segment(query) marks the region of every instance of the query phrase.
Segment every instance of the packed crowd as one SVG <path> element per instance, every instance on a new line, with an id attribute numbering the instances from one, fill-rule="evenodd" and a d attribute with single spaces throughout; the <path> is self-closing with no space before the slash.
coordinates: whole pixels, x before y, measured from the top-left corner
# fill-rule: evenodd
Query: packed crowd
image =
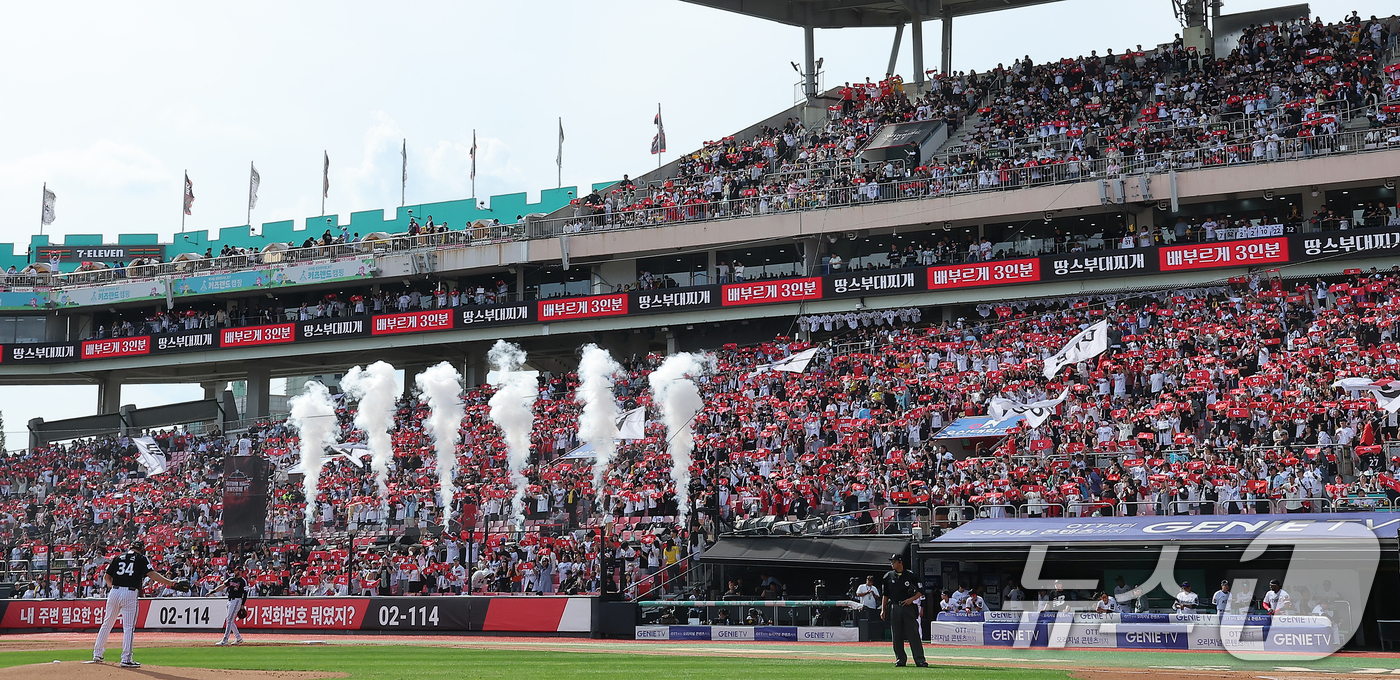
<path id="1" fill-rule="evenodd" d="M 701 381 L 707 407 L 697 418 L 691 516 L 678 516 L 663 426 L 652 420 L 643 438 L 623 442 L 597 496 L 591 484 L 591 458 L 566 456 L 577 446 L 576 374 L 546 375 L 539 384 L 524 533 L 508 526 L 510 494 L 500 433 L 487 417 L 490 387 L 467 390 L 455 497 L 445 532 L 435 493 L 436 461 L 422 427 L 427 408 L 413 399 L 399 402 L 393 438 L 396 457 L 386 506 L 381 505 L 369 471 L 340 456 L 326 464 L 310 534 L 326 547 L 302 550 L 304 500 L 300 484 L 284 473 L 296 463 L 297 437 L 284 423 L 265 423 L 237 437 L 164 433 L 157 440 L 173 456 L 171 473 L 143 476 L 128 440 L 101 439 L 44 447 L 16 459 L 0 475 L 0 528 L 12 567 L 66 557 L 93 562 L 123 540 L 141 534 L 181 573 L 214 576 L 229 558 L 218 538 L 222 457 L 247 450 L 267 455 L 283 471 L 273 485 L 267 541 L 246 558 L 261 592 L 333 593 L 598 590 L 604 576 L 631 594 L 678 589 L 685 566 L 714 536 L 756 518 L 820 519 L 844 531 L 909 531 L 925 517 L 930 530 L 979 516 L 1133 515 L 1310 512 L 1394 505 L 1400 461 L 1384 445 L 1397 436 L 1397 418 L 1366 395 L 1332 387 L 1342 377 L 1394 375 L 1400 270 L 1309 281 L 1249 278 L 1212 288 L 982 305 L 961 321 L 927 324 L 912 310 L 803 323 L 817 345 L 783 336 L 755 347 L 724 346 L 713 353 L 713 370 Z M 1048 420 L 961 451 L 935 434 L 960 417 L 983 415 L 991 395 L 1027 402 L 1053 398 L 1067 395 Z M 1078 330 L 1105 317 L 1111 322 L 1109 352 L 1044 379 L 1040 364 Z M 646 378 L 661 356 L 627 357 L 615 393 L 624 409 L 650 404 Z M 813 346 L 821 349 L 803 373 L 758 371 L 765 364 Z M 417 528 L 423 540 L 412 545 L 372 546 L 386 526 L 395 535 Z M 355 404 L 340 401 L 337 410 L 343 442 L 363 439 L 352 423 Z M 95 582 L 78 572 L 56 586 L 63 595 L 89 594 Z"/>
<path id="2" fill-rule="evenodd" d="M 935 74 L 927 91 L 908 92 L 900 76 L 844 86 L 826 124 L 810 128 L 791 118 L 780 128 L 763 127 L 750 140 L 724 137 L 680 158 L 675 175 L 643 188 L 626 178 L 609 193 L 580 198 L 565 231 L 727 217 L 886 199 L 1013 188 L 1149 169 L 1161 170 L 1303 157 L 1335 147 L 1334 138 L 1353 117 L 1366 116 L 1372 129 L 1366 143 L 1400 144 L 1400 65 L 1385 64 L 1396 31 L 1395 18 L 1363 20 L 1354 13 L 1335 25 L 1304 18 L 1281 25 L 1254 26 L 1244 32 L 1236 49 L 1221 57 L 1186 49 L 1180 39 L 1155 49 L 1134 49 L 1036 64 L 1028 57 L 983 73 Z M 951 135 L 970 125 L 945 155 L 871 162 L 858 158 L 865 145 L 885 123 L 944 120 Z"/>

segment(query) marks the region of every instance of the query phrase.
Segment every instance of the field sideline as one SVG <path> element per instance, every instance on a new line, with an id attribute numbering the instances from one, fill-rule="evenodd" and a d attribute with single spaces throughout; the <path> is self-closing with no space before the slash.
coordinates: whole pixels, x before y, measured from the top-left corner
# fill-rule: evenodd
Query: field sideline
<path id="1" fill-rule="evenodd" d="M 0 680 L 15 678 L 82 680 L 116 677 L 207 680 L 307 680 L 324 677 L 405 679 L 466 678 L 517 680 L 573 678 L 630 679 L 642 677 L 785 680 L 789 678 L 838 677 L 842 679 L 887 678 L 896 673 L 951 680 L 1043 679 L 1120 680 L 1139 678 L 1192 680 L 1259 678 L 1269 680 L 1400 675 L 1400 654 L 1346 653 L 1318 661 L 1245 662 L 1223 653 L 1102 650 L 1025 650 L 925 646 L 932 669 L 893 669 L 889 645 L 876 643 L 668 643 L 577 639 L 434 636 L 320 636 L 309 632 L 292 635 L 249 635 L 250 645 L 231 648 L 210 648 L 219 635 L 182 633 L 138 633 L 136 659 L 147 666 L 137 671 L 81 664 L 90 657 L 91 633 L 60 633 L 0 636 Z M 105 658 L 116 662 L 120 649 L 110 648 Z"/>

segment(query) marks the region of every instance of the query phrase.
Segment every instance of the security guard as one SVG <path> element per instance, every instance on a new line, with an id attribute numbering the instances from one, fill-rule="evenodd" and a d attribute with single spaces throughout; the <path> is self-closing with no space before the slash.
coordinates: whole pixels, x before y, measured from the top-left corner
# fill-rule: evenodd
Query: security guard
<path id="1" fill-rule="evenodd" d="M 927 667 L 921 641 L 921 635 L 918 623 L 918 605 L 914 604 L 920 595 L 920 586 L 912 573 L 905 570 L 903 554 L 897 553 L 890 556 L 892 569 L 884 575 L 881 617 L 890 625 L 897 668 L 908 665 L 903 643 L 907 639 L 917 667 Z"/>

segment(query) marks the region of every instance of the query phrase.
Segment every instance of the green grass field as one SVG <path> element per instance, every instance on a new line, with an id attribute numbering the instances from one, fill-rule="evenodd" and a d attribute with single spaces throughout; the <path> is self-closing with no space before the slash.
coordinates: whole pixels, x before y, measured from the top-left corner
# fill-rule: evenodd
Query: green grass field
<path id="1" fill-rule="evenodd" d="M 488 680 L 558 680 L 570 678 L 633 680 L 638 678 L 713 679 L 759 678 L 763 680 L 805 680 L 838 677 L 844 680 L 887 679 L 894 670 L 889 664 L 823 660 L 661 656 L 618 653 L 567 653 L 532 650 L 500 651 L 394 645 L 382 646 L 341 646 L 198 648 L 175 647 L 139 649 L 135 659 L 148 665 L 226 669 L 343 672 L 355 679 L 458 680 L 465 678 Z M 1070 677 L 1066 671 L 944 666 L 918 670 L 918 677 L 945 680 L 1062 680 Z M 0 668 L 62 660 L 79 661 L 90 658 L 90 652 L 79 650 L 0 653 Z M 119 650 L 109 650 L 110 659 L 119 656 Z"/>

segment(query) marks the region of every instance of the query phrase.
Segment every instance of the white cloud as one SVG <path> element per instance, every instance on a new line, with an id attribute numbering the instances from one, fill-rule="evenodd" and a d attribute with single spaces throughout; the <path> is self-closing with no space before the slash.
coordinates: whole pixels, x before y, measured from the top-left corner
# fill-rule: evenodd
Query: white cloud
<path id="1" fill-rule="evenodd" d="M 170 181 L 178 175 L 167 168 L 161 159 L 141 146 L 103 139 L 81 149 L 59 149 L 27 156 L 8 163 L 0 163 L 0 183 L 7 185 L 48 182 L 51 189 L 62 190 L 65 184 L 108 190 L 146 189 Z"/>

